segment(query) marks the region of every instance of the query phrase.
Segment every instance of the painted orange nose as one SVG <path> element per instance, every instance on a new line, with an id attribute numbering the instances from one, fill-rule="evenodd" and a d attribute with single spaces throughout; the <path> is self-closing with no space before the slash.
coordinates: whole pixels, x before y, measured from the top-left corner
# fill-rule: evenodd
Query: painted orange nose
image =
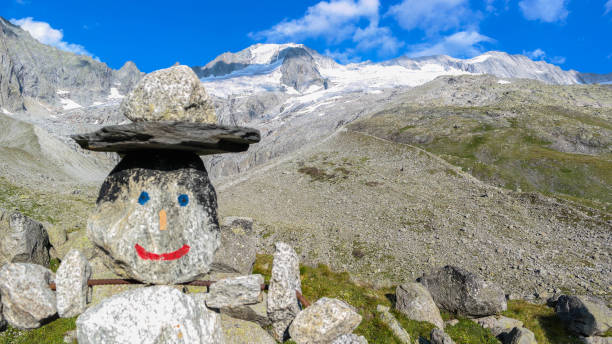
<path id="1" fill-rule="evenodd" d="M 165 211 L 165 210 L 162 209 L 159 213 L 159 230 L 163 231 L 167 229 L 167 215 Z"/>

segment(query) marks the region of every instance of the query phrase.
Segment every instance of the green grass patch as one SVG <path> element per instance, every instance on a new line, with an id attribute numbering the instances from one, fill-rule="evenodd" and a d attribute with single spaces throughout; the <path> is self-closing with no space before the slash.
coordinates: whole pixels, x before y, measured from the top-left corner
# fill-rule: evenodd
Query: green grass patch
<path id="1" fill-rule="evenodd" d="M 59 318 L 37 329 L 29 330 L 18 330 L 9 326 L 6 331 L 0 333 L 0 344 L 30 344 L 34 343 L 39 344 L 62 344 L 64 343 L 63 339 L 66 332 L 76 329 L 76 317 L 72 318 Z"/>
<path id="2" fill-rule="evenodd" d="M 476 323 L 468 319 L 458 317 L 459 323 L 453 326 L 447 326 L 444 331 L 458 344 L 498 344 L 501 342 L 487 329 L 485 329 Z"/>
<path id="3" fill-rule="evenodd" d="M 522 321 L 525 327 L 532 331 L 535 335 L 536 339 L 539 344 L 578 344 L 583 342 L 571 334 L 566 327 L 556 315 L 554 309 L 545 305 L 537 305 L 518 300 L 508 301 L 508 309 L 502 315 Z"/>

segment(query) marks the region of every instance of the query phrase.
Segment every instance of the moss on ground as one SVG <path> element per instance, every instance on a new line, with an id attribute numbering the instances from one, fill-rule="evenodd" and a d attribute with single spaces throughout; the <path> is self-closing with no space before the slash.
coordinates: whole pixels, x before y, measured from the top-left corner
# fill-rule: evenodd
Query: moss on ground
<path id="1" fill-rule="evenodd" d="M 556 315 L 554 309 L 545 305 L 537 305 L 528 303 L 524 301 L 516 300 L 508 302 L 508 310 L 503 313 L 505 316 L 522 321 L 525 327 L 532 331 L 535 335 L 536 339 L 539 344 L 578 344 L 583 342 L 568 332 L 567 328 Z"/>
<path id="2" fill-rule="evenodd" d="M 76 329 L 76 318 L 59 318 L 37 329 L 24 331 L 15 329 L 10 327 L 4 332 L 0 332 L 0 344 L 30 344 L 34 343 L 39 344 L 59 344 L 64 343 L 63 339 L 66 332 Z"/>

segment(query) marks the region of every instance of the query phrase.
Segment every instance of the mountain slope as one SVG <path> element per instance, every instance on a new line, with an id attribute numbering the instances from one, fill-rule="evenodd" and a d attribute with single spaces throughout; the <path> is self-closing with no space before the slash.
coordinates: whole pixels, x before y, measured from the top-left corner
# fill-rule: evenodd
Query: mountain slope
<path id="1" fill-rule="evenodd" d="M 12 112 L 23 111 L 27 109 L 26 96 L 52 106 L 57 105 L 66 110 L 83 106 L 91 105 L 95 102 L 104 102 L 113 97 L 132 88 L 142 75 L 133 63 L 127 63 L 121 70 L 115 71 L 111 69 L 105 64 L 94 60 L 88 56 L 78 55 L 60 50 L 43 44 L 32 38 L 30 34 L 0 16 L 0 103 L 5 112 Z M 62 97 L 66 94 L 70 94 L 70 98 Z"/>

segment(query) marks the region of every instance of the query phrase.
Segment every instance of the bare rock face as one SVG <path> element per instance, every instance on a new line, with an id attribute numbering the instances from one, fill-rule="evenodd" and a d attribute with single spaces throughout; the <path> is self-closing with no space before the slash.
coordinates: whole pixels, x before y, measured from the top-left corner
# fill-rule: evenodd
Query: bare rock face
<path id="1" fill-rule="evenodd" d="M 444 329 L 444 324 L 438 308 L 427 289 L 421 283 L 407 283 L 397 287 L 396 292 L 396 304 L 395 306 L 398 311 L 404 314 L 410 319 L 418 321 L 426 321 L 433 324 L 440 329 Z"/>
<path id="2" fill-rule="evenodd" d="M 180 65 L 156 71 L 146 75 L 139 82 L 134 89 L 122 102 L 120 110 L 126 117 L 135 122 L 148 121 L 179 121 L 209 123 L 217 123 L 213 104 L 197 76 L 189 66 Z"/>
<path id="3" fill-rule="evenodd" d="M 261 285 L 265 282 L 262 275 L 257 274 L 255 275 L 242 276 L 222 279 L 211 285 L 209 289 L 209 294 L 206 299 L 206 305 L 210 308 L 237 307 L 244 305 L 255 304 L 262 301 Z"/>
<path id="4" fill-rule="evenodd" d="M 432 330 L 430 337 L 431 337 L 430 343 L 433 344 L 455 344 L 455 343 L 448 334 L 447 334 L 442 330 L 437 328 Z"/>
<path id="5" fill-rule="evenodd" d="M 502 335 L 502 342 L 505 344 L 537 344 L 534 333 L 527 329 L 522 327 L 514 327 L 508 334 Z"/>
<path id="6" fill-rule="evenodd" d="M 215 251 L 219 245 L 219 232 L 216 195 L 200 157 L 192 153 L 150 151 L 125 156 L 105 180 L 101 188 L 96 208 L 88 220 L 87 234 L 91 241 L 106 253 L 107 263 L 120 275 L 130 277 L 146 283 L 161 284 L 174 284 L 193 280 L 209 271 Z"/>
<path id="7" fill-rule="evenodd" d="M 299 262 L 297 254 L 290 245 L 280 242 L 275 244 L 276 251 L 274 252 L 273 264 L 269 286 L 267 312 L 269 317 L 272 322 L 272 333 L 275 338 L 280 341 L 287 338 L 287 329 L 295 317 L 300 311 L 300 305 L 296 296 L 296 290 L 301 292 L 301 283 L 299 271 Z"/>
<path id="8" fill-rule="evenodd" d="M 346 334 L 339 337 L 331 343 L 334 344 L 368 344 L 367 340 L 363 336 L 359 336 L 354 334 Z"/>
<path id="9" fill-rule="evenodd" d="M 82 253 L 72 248 L 65 256 L 57 272 L 55 281 L 56 287 L 57 307 L 59 316 L 65 318 L 73 317 L 78 315 L 85 311 L 87 302 L 88 288 L 87 282 L 92 275 L 92 269 L 88 261 Z"/>
<path id="10" fill-rule="evenodd" d="M 3 315 L 11 326 L 20 329 L 31 329 L 40 327 L 45 321 L 57 314 L 56 301 L 55 293 L 50 289 L 49 284 L 54 278 L 53 273 L 49 270 L 39 265 L 24 263 L 9 263 L 0 268 L 0 291 L 3 308 Z"/>
<path id="11" fill-rule="evenodd" d="M 258 238 L 252 232 L 253 219 L 242 217 L 226 217 L 221 226 L 221 244 L 215 255 L 211 270 L 218 272 L 235 272 L 243 274 L 251 274 L 255 262 L 257 250 L 256 246 Z"/>
<path id="12" fill-rule="evenodd" d="M 228 307 L 220 308 L 219 310 L 222 315 L 226 315 L 230 317 L 247 321 L 255 323 L 263 327 L 269 326 L 271 323 L 269 318 L 267 314 L 267 294 L 264 292 L 262 292 L 262 301 L 255 304 L 250 305 L 246 305 L 234 307 Z"/>
<path id="13" fill-rule="evenodd" d="M 254 343 L 261 344 L 276 344 L 277 342 L 262 328 L 258 324 L 251 322 L 230 317 L 223 314 L 221 316 L 221 321 L 225 339 L 227 343 L 236 344 L 250 344 Z"/>
<path id="14" fill-rule="evenodd" d="M 299 344 L 316 343 L 331 343 L 339 337 L 343 335 L 350 334 L 360 323 L 362 318 L 357 312 L 355 308 L 341 300 L 323 297 L 297 315 L 291 324 L 289 331 L 291 339 Z"/>
<path id="15" fill-rule="evenodd" d="M 484 328 L 489 329 L 494 336 L 498 336 L 507 333 L 511 332 L 515 327 L 523 327 L 523 323 L 518 320 L 499 315 L 495 315 L 493 316 L 484 317 L 480 318 L 474 319 L 471 320 L 477 323 Z"/>
<path id="16" fill-rule="evenodd" d="M 1 302 L 0 303 L 0 332 L 5 330 L 6 328 L 7 323 L 3 316 L 2 309 L 3 307 Z M 1 298 L 0 297 L 0 302 L 1 300 Z"/>
<path id="17" fill-rule="evenodd" d="M 48 266 L 49 262 L 49 250 L 50 246 L 48 234 L 42 224 L 25 216 L 18 212 L 10 212 L 0 208 L 0 266 L 6 263 L 30 263 Z"/>
<path id="18" fill-rule="evenodd" d="M 209 310 L 204 306 L 195 302 L 193 298 L 173 288 L 166 286 L 153 286 L 131 290 L 114 296 L 89 309 L 77 318 L 77 339 L 80 344 L 159 343 L 185 343 L 216 344 L 225 343 L 219 315 Z"/>
<path id="19" fill-rule="evenodd" d="M 578 296 L 569 296 L 563 295 L 558 299 L 555 310 L 559 318 L 564 321 L 572 332 L 586 336 L 600 335 L 609 330 L 612 326 L 612 310 L 608 307 L 604 301 L 595 297 L 582 295 Z"/>
<path id="20" fill-rule="evenodd" d="M 497 314 L 507 309 L 505 295 L 503 291 L 497 284 L 483 279 L 479 276 L 468 271 L 454 266 L 446 266 L 422 277 L 417 280 L 426 287 L 430 293 L 433 299 L 439 307 L 453 313 L 469 316 L 484 316 Z"/>

